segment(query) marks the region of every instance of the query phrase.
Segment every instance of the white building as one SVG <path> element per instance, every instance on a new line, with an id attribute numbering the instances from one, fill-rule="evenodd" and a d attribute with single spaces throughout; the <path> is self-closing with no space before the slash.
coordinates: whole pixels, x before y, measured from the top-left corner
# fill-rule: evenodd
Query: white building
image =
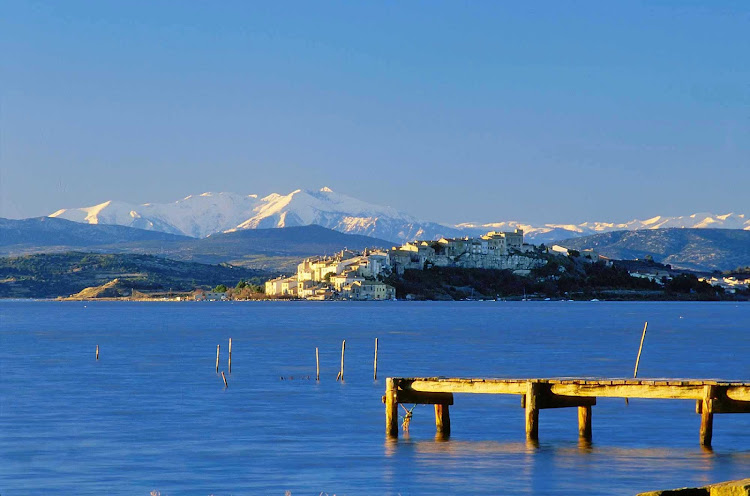
<path id="1" fill-rule="evenodd" d="M 296 296 L 297 292 L 298 280 L 296 275 L 289 277 L 285 277 L 281 276 L 277 278 L 270 280 L 265 283 L 265 294 L 268 296 Z"/>

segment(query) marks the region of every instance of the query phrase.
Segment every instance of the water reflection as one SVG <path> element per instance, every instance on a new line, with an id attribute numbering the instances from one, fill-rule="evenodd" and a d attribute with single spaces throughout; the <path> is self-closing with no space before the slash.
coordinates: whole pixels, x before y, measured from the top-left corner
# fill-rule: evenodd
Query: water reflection
<path id="1" fill-rule="evenodd" d="M 670 487 L 670 477 L 680 473 L 686 484 L 704 485 L 720 481 L 716 477 L 717 462 L 742 465 L 750 461 L 750 452 L 730 453 L 718 455 L 713 451 L 697 447 L 681 449 L 669 447 L 620 447 L 594 444 L 584 438 L 574 442 L 541 443 L 530 441 L 507 442 L 497 441 L 448 440 L 438 434 L 434 439 L 417 439 L 406 436 L 402 440 L 390 439 L 384 443 L 386 457 L 397 459 L 399 464 L 409 463 L 419 468 L 408 472 L 416 484 L 427 485 L 440 480 L 442 484 L 466 484 L 468 480 L 477 487 L 492 487 L 500 482 L 512 485 L 512 492 L 520 494 L 564 494 L 568 491 L 574 491 L 578 481 L 597 479 L 613 488 L 612 494 L 619 494 L 627 488 L 633 494 L 641 490 L 658 489 L 658 483 L 650 482 L 642 489 L 637 481 L 664 480 L 663 487 Z M 549 486 L 552 479 L 555 487 Z"/>
<path id="2" fill-rule="evenodd" d="M 589 453 L 589 454 L 593 452 L 593 442 L 591 439 L 581 438 L 579 436 L 578 443 L 578 448 L 581 453 Z"/>

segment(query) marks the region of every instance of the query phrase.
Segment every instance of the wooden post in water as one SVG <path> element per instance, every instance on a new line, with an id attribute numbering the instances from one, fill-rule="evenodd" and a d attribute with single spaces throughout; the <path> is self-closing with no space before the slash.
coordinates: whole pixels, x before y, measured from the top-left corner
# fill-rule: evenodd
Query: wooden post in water
<path id="1" fill-rule="evenodd" d="M 713 416 L 713 400 L 716 396 L 716 387 L 711 385 L 706 385 L 704 388 L 704 396 L 702 402 L 700 434 L 700 445 L 706 447 L 710 447 L 712 440 Z"/>
<path id="2" fill-rule="evenodd" d="M 592 439 L 592 420 L 591 416 L 592 410 L 590 405 L 586 406 L 578 406 L 578 424 L 579 438 L 589 441 Z"/>
<path id="3" fill-rule="evenodd" d="M 318 347 L 315 348 L 316 360 L 316 381 L 319 381 L 320 375 L 319 356 L 319 351 Z"/>
<path id="4" fill-rule="evenodd" d="M 648 322 L 645 322 L 645 323 L 639 348 L 636 361 L 633 378 L 636 378 L 638 370 L 640 358 L 641 354 L 647 329 Z"/>
<path id="5" fill-rule="evenodd" d="M 530 441 L 538 441 L 538 421 L 539 415 L 538 400 L 538 396 L 541 388 L 540 383 L 531 381 L 527 383 L 527 391 L 525 397 L 525 416 L 526 438 Z"/>
<path id="6" fill-rule="evenodd" d="M 221 373 L 222 378 L 226 389 L 228 386 L 228 384 L 223 370 Z"/>
<path id="7" fill-rule="evenodd" d="M 386 378 L 386 391 L 384 399 L 385 407 L 386 427 L 385 425 L 386 436 L 394 438 L 398 438 L 398 405 L 396 395 L 396 387 L 393 378 Z"/>
<path id="8" fill-rule="evenodd" d="M 230 373 L 231 375 L 232 361 L 232 338 L 229 338 L 228 349 L 228 373 Z"/>
<path id="9" fill-rule="evenodd" d="M 344 366 L 345 346 L 345 340 L 342 341 L 341 358 L 340 371 L 339 375 L 342 382 L 344 381 Z"/>
<path id="10" fill-rule="evenodd" d="M 220 372 L 219 371 L 219 367 L 220 351 L 220 346 L 221 345 L 217 344 L 216 355 L 216 373 Z"/>
<path id="11" fill-rule="evenodd" d="M 378 351 L 378 338 L 375 338 L 375 342 L 374 361 L 374 380 L 377 380 L 377 371 Z"/>
<path id="12" fill-rule="evenodd" d="M 99 346 L 97 343 L 96 348 L 96 359 L 98 362 L 99 358 Z"/>
<path id="13" fill-rule="evenodd" d="M 644 342 L 647 329 L 648 322 L 645 323 L 640 343 L 636 361 L 633 378 L 636 378 L 638 370 L 640 357 L 641 355 Z M 630 404 L 627 397 L 625 399 L 626 405 Z"/>
<path id="14" fill-rule="evenodd" d="M 451 428 L 450 423 L 449 404 L 434 404 L 435 412 L 436 432 L 444 437 L 448 437 L 450 434 L 450 430 Z"/>

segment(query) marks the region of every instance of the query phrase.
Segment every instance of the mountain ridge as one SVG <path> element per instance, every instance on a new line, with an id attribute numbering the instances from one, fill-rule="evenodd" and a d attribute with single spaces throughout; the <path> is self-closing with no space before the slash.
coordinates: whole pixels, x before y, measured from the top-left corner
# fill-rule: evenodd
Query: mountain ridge
<path id="1" fill-rule="evenodd" d="M 60 253 L 72 251 L 87 251 L 101 253 L 152 254 L 177 260 L 214 264 L 219 263 L 229 263 L 262 270 L 286 270 L 303 258 L 334 253 L 345 248 L 360 250 L 367 248 L 388 248 L 393 244 L 389 241 L 360 235 L 343 233 L 316 225 L 281 228 L 243 230 L 226 233 L 219 233 L 203 238 L 195 238 L 114 225 L 90 225 L 57 218 L 42 217 L 32 219 L 16 220 L 0 218 L 0 256 L 17 256 L 44 253 Z"/>
<path id="2" fill-rule="evenodd" d="M 663 228 L 629 231 L 616 231 L 558 241 L 558 244 L 567 248 L 579 250 L 592 249 L 610 259 L 643 259 L 650 257 L 657 262 L 671 265 L 676 268 L 701 271 L 732 270 L 738 267 L 750 265 L 750 230 L 691 228 Z"/>
<path id="3" fill-rule="evenodd" d="M 590 221 L 579 223 L 557 223 L 535 224 L 511 221 L 481 223 L 471 222 L 449 225 L 420 219 L 397 209 L 360 200 L 324 187 L 317 191 L 298 189 L 286 195 L 274 193 L 261 197 L 256 194 L 244 195 L 226 192 L 189 195 L 172 203 L 147 203 L 139 205 L 117 201 L 108 201 L 93 206 L 58 210 L 49 216 L 89 224 L 115 224 L 200 238 L 221 232 L 231 232 L 249 229 L 288 227 L 316 224 L 345 233 L 364 235 L 397 242 L 445 237 L 477 236 L 492 230 L 506 230 L 523 229 L 528 241 L 539 244 L 565 238 L 622 230 L 674 228 L 717 228 L 750 230 L 750 216 L 732 212 L 724 214 L 700 213 L 678 216 L 656 216 L 643 220 L 634 219 L 627 222 Z"/>

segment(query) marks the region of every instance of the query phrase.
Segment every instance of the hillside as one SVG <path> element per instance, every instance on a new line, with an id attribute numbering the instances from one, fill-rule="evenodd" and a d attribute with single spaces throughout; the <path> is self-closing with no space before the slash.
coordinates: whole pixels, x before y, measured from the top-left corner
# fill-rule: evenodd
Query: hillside
<path id="1" fill-rule="evenodd" d="M 34 219 L 16 220 L 0 219 L 0 255 L 13 256 L 41 253 L 63 253 L 69 251 L 81 251 L 103 253 L 120 253 L 151 254 L 182 261 L 192 261 L 211 264 L 226 263 L 275 272 L 289 270 L 306 257 L 332 253 L 347 248 L 358 250 L 377 247 L 388 248 L 393 244 L 385 240 L 358 235 L 350 235 L 315 225 L 273 229 L 257 229 L 215 234 L 208 237 L 199 239 L 128 227 L 112 225 L 83 224 L 62 219 L 42 217 Z"/>
<path id="2" fill-rule="evenodd" d="M 117 298 L 132 295 L 132 289 L 126 285 L 122 288 L 123 285 L 120 279 L 115 279 L 99 286 L 88 287 L 75 294 L 71 295 L 69 299 L 85 299 L 108 298 Z"/>
<path id="3" fill-rule="evenodd" d="M 555 243 L 571 249 L 581 250 L 586 249 L 594 249 L 602 255 L 612 259 L 641 259 L 651 256 L 655 262 L 670 264 L 674 267 L 701 271 L 730 270 L 737 267 L 750 265 L 750 231 L 733 229 L 686 229 L 670 228 L 666 229 L 609 232 L 585 237 L 566 239 Z"/>
<path id="4" fill-rule="evenodd" d="M 180 243 L 181 249 L 174 254 L 195 257 L 219 257 L 227 259 L 239 259 L 250 253 L 259 254 L 301 257 L 332 254 L 345 248 L 360 250 L 367 248 L 389 248 L 394 244 L 386 240 L 360 235 L 346 234 L 316 225 L 294 227 L 245 230 L 217 234 L 188 243 Z"/>
<path id="5" fill-rule="evenodd" d="M 46 217 L 17 220 L 0 218 L 0 254 L 4 255 L 42 252 L 47 251 L 66 251 L 72 249 L 88 249 L 93 247 L 126 243 L 166 243 L 187 240 L 192 238 L 165 233 L 115 225 L 83 224 L 63 219 Z"/>
<path id="6" fill-rule="evenodd" d="M 86 288 L 98 286 L 118 278 L 118 288 L 136 289 L 142 291 L 157 291 L 161 290 L 188 291 L 198 287 L 212 287 L 219 284 L 234 285 L 242 279 L 258 283 L 264 281 L 268 274 L 259 271 L 236 267 L 176 261 L 149 255 L 115 254 L 99 254 L 71 252 L 60 254 L 41 254 L 18 257 L 0 257 L 0 298 L 48 298 L 61 296 L 66 297 L 79 292 Z"/>

